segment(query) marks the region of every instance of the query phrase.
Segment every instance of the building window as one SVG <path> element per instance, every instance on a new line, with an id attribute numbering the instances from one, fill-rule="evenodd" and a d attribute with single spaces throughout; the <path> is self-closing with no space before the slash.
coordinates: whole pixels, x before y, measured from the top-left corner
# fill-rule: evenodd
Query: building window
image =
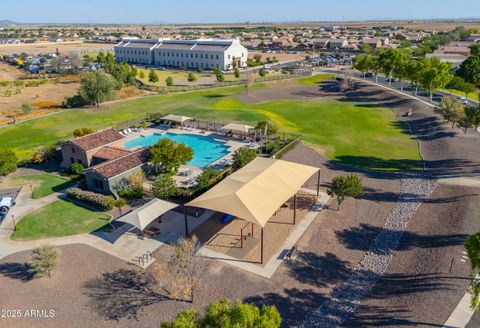
<path id="1" fill-rule="evenodd" d="M 219 58 L 219 56 L 217 54 L 216 57 L 217 61 Z"/>
<path id="2" fill-rule="evenodd" d="M 98 189 L 103 189 L 101 190 L 105 189 L 103 187 L 103 181 L 98 179 L 94 179 L 96 178 L 93 179 L 94 187 Z"/>
<path id="3" fill-rule="evenodd" d="M 211 58 L 212 60 L 214 58 L 212 53 Z"/>
<path id="4" fill-rule="evenodd" d="M 75 159 L 72 157 L 70 158 L 71 164 L 74 164 L 75 163 Z"/>
<path id="5" fill-rule="evenodd" d="M 230 54 L 228 55 L 228 59 L 231 59 L 231 55 Z M 218 57 L 218 56 L 217 56 Z M 217 58 L 218 59 L 218 58 Z"/>
<path id="6" fill-rule="evenodd" d="M 195 54 L 195 58 L 198 58 L 198 54 Z"/>
<path id="7" fill-rule="evenodd" d="M 76 153 L 76 149 L 73 147 L 72 146 L 71 151 L 72 153 Z"/>

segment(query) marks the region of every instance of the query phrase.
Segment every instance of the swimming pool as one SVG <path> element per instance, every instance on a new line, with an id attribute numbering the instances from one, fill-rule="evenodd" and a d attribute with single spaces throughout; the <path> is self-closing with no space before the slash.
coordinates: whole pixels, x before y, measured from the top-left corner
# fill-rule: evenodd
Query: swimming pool
<path id="1" fill-rule="evenodd" d="M 160 139 L 168 138 L 178 143 L 185 144 L 193 149 L 193 159 L 187 164 L 202 168 L 207 166 L 213 162 L 228 154 L 228 148 L 224 142 L 218 141 L 206 136 L 187 134 L 176 134 L 167 132 L 163 134 L 154 133 L 146 136 L 140 136 L 125 142 L 125 148 L 128 149 L 139 147 L 151 146 L 157 143 Z"/>

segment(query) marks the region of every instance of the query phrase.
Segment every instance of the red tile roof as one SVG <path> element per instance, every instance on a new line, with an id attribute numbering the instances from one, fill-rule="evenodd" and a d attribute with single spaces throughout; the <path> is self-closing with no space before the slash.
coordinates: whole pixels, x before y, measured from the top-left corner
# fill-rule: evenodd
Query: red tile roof
<path id="1" fill-rule="evenodd" d="M 103 146 L 107 145 L 114 142 L 126 138 L 118 132 L 112 129 L 109 129 L 74 139 L 71 142 L 86 151 L 94 149 Z"/>
<path id="2" fill-rule="evenodd" d="M 140 166 L 146 163 L 148 159 L 148 152 L 149 148 L 141 148 L 125 156 L 91 167 L 90 171 L 91 170 L 99 174 L 108 179 L 118 175 L 125 172 L 129 170 Z"/>
<path id="3" fill-rule="evenodd" d="M 106 146 L 97 151 L 93 156 L 100 159 L 107 160 L 111 160 L 119 158 L 127 155 L 131 153 L 129 150 L 112 147 Z"/>

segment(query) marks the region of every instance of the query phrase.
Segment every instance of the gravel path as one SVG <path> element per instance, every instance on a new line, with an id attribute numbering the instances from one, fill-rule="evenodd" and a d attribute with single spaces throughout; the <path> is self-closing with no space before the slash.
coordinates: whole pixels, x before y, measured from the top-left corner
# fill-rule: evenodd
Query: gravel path
<path id="1" fill-rule="evenodd" d="M 400 240 L 409 220 L 424 200 L 427 199 L 434 190 L 437 185 L 432 181 L 419 176 L 409 175 L 405 175 L 401 181 L 401 194 L 397 201 L 396 205 L 385 221 L 385 225 L 373 241 L 369 250 L 363 259 L 355 269 L 354 272 L 341 288 L 334 292 L 331 299 L 327 301 L 310 316 L 300 327 L 336 327 L 342 324 L 356 309 L 362 300 L 370 291 L 386 270 L 393 255 L 398 246 Z"/>

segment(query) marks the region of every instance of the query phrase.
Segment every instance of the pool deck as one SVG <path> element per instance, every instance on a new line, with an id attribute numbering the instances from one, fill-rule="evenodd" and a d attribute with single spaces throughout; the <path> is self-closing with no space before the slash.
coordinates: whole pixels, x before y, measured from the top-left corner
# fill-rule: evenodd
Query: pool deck
<path id="1" fill-rule="evenodd" d="M 247 146 L 248 142 L 243 140 L 228 138 L 226 136 L 214 131 L 208 131 L 197 129 L 173 128 L 168 128 L 154 127 L 152 128 L 144 129 L 139 132 L 132 133 L 126 137 L 125 141 L 129 141 L 140 136 L 147 136 L 153 134 L 162 134 L 167 133 L 196 135 L 209 137 L 217 141 L 223 142 L 228 148 L 228 154 L 227 154 L 212 162 L 207 166 L 221 169 L 226 165 L 224 164 L 232 161 L 233 153 L 240 148 Z M 202 173 L 202 168 L 189 165 L 182 165 L 179 169 L 179 173 L 173 177 L 179 186 L 188 186 L 196 177 Z"/>

